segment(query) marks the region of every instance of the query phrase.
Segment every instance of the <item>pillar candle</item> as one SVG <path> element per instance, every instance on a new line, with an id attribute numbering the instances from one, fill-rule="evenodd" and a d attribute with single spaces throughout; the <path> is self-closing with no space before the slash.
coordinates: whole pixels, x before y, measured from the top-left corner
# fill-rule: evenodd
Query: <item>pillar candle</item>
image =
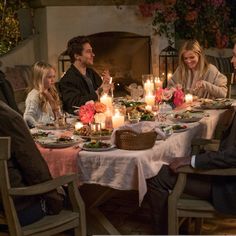
<path id="1" fill-rule="evenodd" d="M 106 105 L 107 108 L 112 108 L 112 97 L 111 97 L 106 94 L 105 94 L 100 98 L 100 102 Z"/>
<path id="2" fill-rule="evenodd" d="M 151 80 L 147 80 L 144 84 L 144 89 L 146 93 L 148 93 L 154 91 L 154 84 Z"/>
<path id="3" fill-rule="evenodd" d="M 120 114 L 120 113 L 116 108 L 115 113 L 112 117 L 112 120 L 113 128 L 117 128 L 123 125 L 124 125 L 125 118 L 124 115 Z"/>
<path id="4" fill-rule="evenodd" d="M 154 106 L 155 104 L 155 96 L 150 93 L 148 93 L 145 97 L 145 101 L 147 105 Z"/>

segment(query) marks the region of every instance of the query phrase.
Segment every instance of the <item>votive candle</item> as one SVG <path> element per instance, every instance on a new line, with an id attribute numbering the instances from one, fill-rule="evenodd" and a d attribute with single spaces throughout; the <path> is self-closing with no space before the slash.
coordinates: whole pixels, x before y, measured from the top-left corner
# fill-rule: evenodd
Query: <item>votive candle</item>
<path id="1" fill-rule="evenodd" d="M 185 102 L 188 103 L 192 103 L 193 101 L 193 95 L 191 94 L 186 94 L 185 97 Z"/>
<path id="2" fill-rule="evenodd" d="M 75 125 L 75 130 L 77 131 L 83 127 L 83 123 L 81 122 L 76 122 Z"/>

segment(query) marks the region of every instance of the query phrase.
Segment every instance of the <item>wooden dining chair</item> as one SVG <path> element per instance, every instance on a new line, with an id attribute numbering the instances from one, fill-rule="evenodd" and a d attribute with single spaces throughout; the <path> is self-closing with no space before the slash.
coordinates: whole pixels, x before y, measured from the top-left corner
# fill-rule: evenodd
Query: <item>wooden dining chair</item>
<path id="1" fill-rule="evenodd" d="M 7 161 L 10 157 L 10 137 L 0 137 L 0 200 L 3 206 L 4 211 L 0 212 L 0 225 L 6 225 L 8 229 L 8 235 L 13 236 L 23 236 L 30 235 L 45 236 L 54 235 L 70 229 L 74 229 L 74 235 L 86 236 L 86 225 L 85 206 L 78 190 L 76 174 L 63 176 L 38 184 L 30 186 L 17 188 L 11 187 L 8 174 Z M 58 186 L 68 185 L 68 193 L 71 204 L 71 209 L 63 209 L 58 215 L 49 215 L 44 217 L 40 220 L 32 224 L 22 227 L 19 222 L 13 200 L 13 196 L 30 196 L 43 194 L 56 189 Z"/>
<path id="2" fill-rule="evenodd" d="M 179 228 L 181 224 L 186 218 L 195 219 L 195 234 L 201 234 L 202 219 L 207 218 L 224 217 L 228 217 L 232 218 L 232 215 L 223 215 L 218 213 L 210 202 L 208 201 L 193 197 L 183 194 L 186 183 L 187 178 L 189 174 L 203 175 L 220 176 L 236 176 L 236 168 L 219 169 L 205 170 L 198 170 L 193 168 L 189 166 L 185 166 L 177 169 L 178 176 L 177 181 L 173 190 L 170 194 L 168 200 L 168 234 L 175 235 L 179 234 Z M 203 147 L 208 150 L 212 149 L 216 150 L 219 145 L 218 141 L 211 142 L 211 140 L 202 140 L 198 142 L 200 148 Z"/>

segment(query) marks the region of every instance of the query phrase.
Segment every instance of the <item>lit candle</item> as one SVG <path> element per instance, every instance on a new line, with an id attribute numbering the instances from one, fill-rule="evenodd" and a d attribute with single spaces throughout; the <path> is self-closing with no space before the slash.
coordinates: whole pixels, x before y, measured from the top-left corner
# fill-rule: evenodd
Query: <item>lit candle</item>
<path id="1" fill-rule="evenodd" d="M 154 106 L 155 104 L 155 96 L 150 93 L 148 93 L 145 97 L 145 102 L 147 105 Z"/>
<path id="2" fill-rule="evenodd" d="M 146 105 L 145 108 L 146 110 L 151 111 L 152 111 L 152 106 L 150 105 Z"/>
<path id="3" fill-rule="evenodd" d="M 151 80 L 147 80 L 144 84 L 144 89 L 146 93 L 152 92 L 154 89 L 154 84 Z"/>
<path id="4" fill-rule="evenodd" d="M 125 118 L 124 115 L 120 114 L 119 110 L 117 109 L 116 108 L 115 113 L 112 117 L 112 122 L 113 128 L 117 128 L 123 125 L 124 125 Z"/>
<path id="5" fill-rule="evenodd" d="M 168 73 L 167 78 L 169 81 L 172 77 L 172 73 Z"/>
<path id="6" fill-rule="evenodd" d="M 101 129 L 105 129 L 106 125 L 105 127 L 105 121 L 103 122 L 101 122 Z"/>
<path id="7" fill-rule="evenodd" d="M 112 97 L 111 97 L 106 94 L 105 94 L 100 98 L 100 102 L 106 105 L 107 108 L 112 108 Z"/>
<path id="8" fill-rule="evenodd" d="M 188 103 L 192 103 L 193 101 L 193 95 L 191 94 L 186 94 L 185 97 L 185 102 Z"/>
<path id="9" fill-rule="evenodd" d="M 155 89 L 162 88 L 163 84 L 163 83 L 160 79 L 159 77 L 155 77 L 155 82 L 154 80 L 155 84 L 155 88 L 157 88 Z"/>
<path id="10" fill-rule="evenodd" d="M 76 131 L 80 130 L 83 126 L 83 123 L 81 122 L 76 122 L 75 125 L 75 129 Z"/>

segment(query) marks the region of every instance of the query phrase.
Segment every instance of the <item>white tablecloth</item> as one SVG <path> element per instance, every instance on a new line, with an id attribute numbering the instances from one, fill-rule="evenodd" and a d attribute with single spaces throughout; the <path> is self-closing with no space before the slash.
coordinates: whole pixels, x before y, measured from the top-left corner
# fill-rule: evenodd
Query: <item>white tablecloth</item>
<path id="1" fill-rule="evenodd" d="M 175 133 L 165 140 L 157 141 L 152 149 L 136 151 L 134 151 L 115 149 L 104 152 L 94 152 L 80 151 L 78 161 L 80 179 L 81 183 L 96 184 L 109 187 L 120 190 L 139 190 L 139 203 L 141 203 L 147 190 L 146 179 L 153 177 L 158 173 L 162 165 L 169 162 L 172 157 L 180 157 L 190 155 L 191 149 L 191 141 L 198 136 L 206 138 L 211 138 L 213 134 L 218 121 L 221 114 L 223 114 L 225 110 L 213 110 L 208 112 L 210 116 L 203 119 L 199 122 L 188 124 L 189 128 L 187 131 L 179 133 Z"/>

